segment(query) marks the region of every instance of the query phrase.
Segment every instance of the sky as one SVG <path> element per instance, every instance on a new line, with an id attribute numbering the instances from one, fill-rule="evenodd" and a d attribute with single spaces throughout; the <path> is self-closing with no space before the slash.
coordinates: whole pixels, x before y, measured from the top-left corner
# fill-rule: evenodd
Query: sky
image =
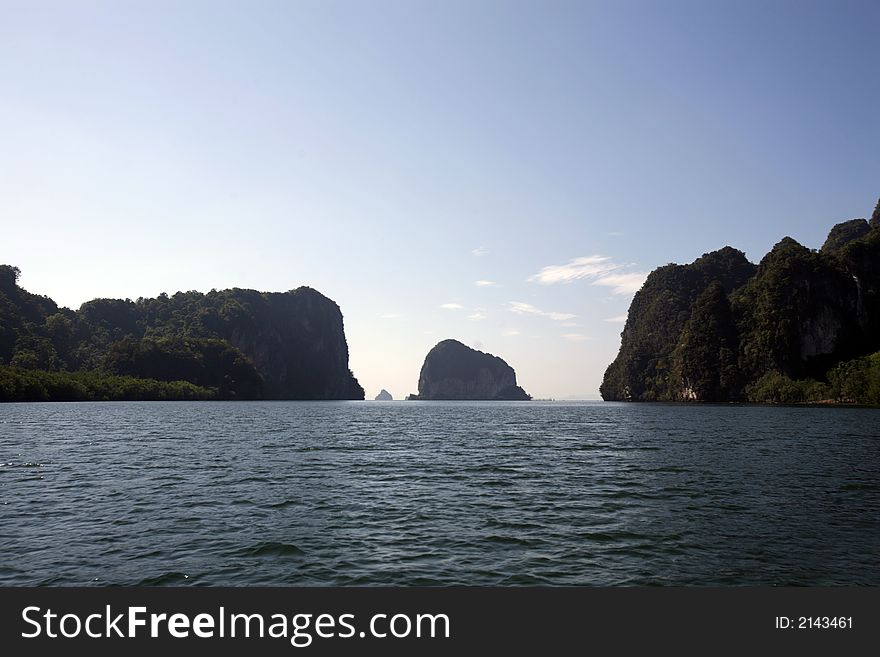
<path id="1" fill-rule="evenodd" d="M 516 369 L 519 384 L 537 398 L 596 398 L 604 370 L 616 355 L 629 302 L 649 271 L 670 262 L 685 263 L 727 244 L 756 261 L 786 234 L 816 249 L 834 223 L 870 214 L 880 193 L 880 51 L 877 47 L 878 1 L 620 0 L 598 2 L 453 0 L 369 1 L 11 2 L 0 0 L 0 262 L 21 267 L 21 286 L 73 308 L 94 297 L 147 298 L 166 292 L 243 287 L 280 292 L 308 284 L 338 303 L 343 313 L 352 369 L 371 399 L 384 387 L 397 399 L 415 391 L 424 355 L 438 341 L 449 337 L 500 356 Z"/>

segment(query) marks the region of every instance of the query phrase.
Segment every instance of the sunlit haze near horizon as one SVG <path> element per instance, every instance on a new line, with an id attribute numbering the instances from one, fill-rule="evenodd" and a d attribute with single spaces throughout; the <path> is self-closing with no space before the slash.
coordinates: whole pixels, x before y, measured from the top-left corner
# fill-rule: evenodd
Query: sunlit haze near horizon
<path id="1" fill-rule="evenodd" d="M 880 50 L 877 46 L 878 2 L 439 2 L 0 2 L 0 262 L 21 267 L 21 286 L 72 308 L 94 297 L 149 298 L 165 292 L 239 287 L 278 292 L 309 285 L 340 304 L 353 368 L 369 399 L 385 387 L 396 399 L 415 391 L 424 354 L 441 339 L 453 338 L 506 359 L 526 391 L 538 398 L 596 398 L 603 373 L 616 354 L 628 306 L 649 271 L 670 262 L 687 262 L 728 244 L 757 262 L 784 235 L 817 249 L 834 223 L 870 214 L 880 192 Z"/>

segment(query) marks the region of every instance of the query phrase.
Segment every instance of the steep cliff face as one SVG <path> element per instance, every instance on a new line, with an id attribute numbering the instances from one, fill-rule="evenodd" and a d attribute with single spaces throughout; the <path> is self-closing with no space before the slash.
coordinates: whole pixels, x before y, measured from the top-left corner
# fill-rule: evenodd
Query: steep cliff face
<path id="1" fill-rule="evenodd" d="M 418 395 L 409 398 L 424 400 L 512 400 L 517 401 L 530 399 L 529 395 L 517 385 L 515 371 L 503 360 L 493 355 L 472 349 L 457 341 L 449 339 L 438 343 L 427 355 L 421 370 L 418 385 Z"/>
<path id="2" fill-rule="evenodd" d="M 363 399 L 363 391 L 348 369 L 349 354 L 344 333 L 342 314 L 337 304 L 313 289 L 302 287 L 286 293 L 258 293 L 248 290 L 235 291 L 246 312 L 232 313 L 218 327 L 220 334 L 251 359 L 265 381 L 265 397 L 282 399 Z"/>
<path id="3" fill-rule="evenodd" d="M 859 350 L 865 353 L 871 353 L 880 350 L 880 214 L 875 210 L 875 216 L 878 220 L 869 234 L 846 245 L 836 255 L 855 285 L 862 329 L 862 343 Z"/>
<path id="4" fill-rule="evenodd" d="M 836 224 L 820 251 L 810 250 L 788 237 L 780 241 L 756 267 L 730 247 L 703 256 L 691 265 L 668 265 L 654 271 L 632 301 L 617 358 L 607 369 L 600 391 L 605 400 L 667 400 L 722 401 L 744 399 L 750 386 L 769 376 L 785 379 L 827 381 L 831 369 L 839 363 L 880 350 L 880 226 L 874 216 L 870 224 L 862 219 Z"/>

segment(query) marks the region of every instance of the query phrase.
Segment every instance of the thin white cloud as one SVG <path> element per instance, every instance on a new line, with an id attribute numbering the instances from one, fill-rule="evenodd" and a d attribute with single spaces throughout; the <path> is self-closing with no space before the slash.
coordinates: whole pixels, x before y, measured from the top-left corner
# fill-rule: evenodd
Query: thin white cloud
<path id="1" fill-rule="evenodd" d="M 487 315 L 479 310 L 472 314 L 467 317 L 469 320 L 476 321 L 481 321 L 487 318 Z"/>
<path id="2" fill-rule="evenodd" d="M 460 304 L 456 303 L 445 303 L 440 305 L 440 309 L 441 308 L 448 310 L 459 310 L 464 308 L 464 306 Z"/>
<path id="3" fill-rule="evenodd" d="M 613 317 L 603 320 L 610 323 L 625 323 L 627 319 L 627 315 L 623 314 L 625 315 L 620 315 Z"/>
<path id="4" fill-rule="evenodd" d="M 576 315 L 568 313 L 551 312 L 547 312 L 525 302 L 511 301 L 508 309 L 512 312 L 522 315 L 533 315 L 547 317 L 555 321 L 565 321 L 573 319 Z"/>
<path id="5" fill-rule="evenodd" d="M 561 326 L 567 328 L 573 328 L 578 327 L 581 325 L 576 322 L 567 321 L 562 323 Z"/>
<path id="6" fill-rule="evenodd" d="M 625 233 L 618 231 L 611 231 L 606 234 L 613 237 L 618 237 L 626 235 L 625 234 Z"/>
<path id="7" fill-rule="evenodd" d="M 614 295 L 631 294 L 639 290 L 647 277 L 647 272 L 627 272 L 621 270 L 633 264 L 624 265 L 613 262 L 610 257 L 597 255 L 574 258 L 563 265 L 551 265 L 543 268 L 527 280 L 545 285 L 566 284 L 583 279 L 590 279 L 592 285 L 610 286 Z"/>
<path id="8" fill-rule="evenodd" d="M 478 257 L 480 257 L 489 253 L 489 252 L 485 247 L 481 246 L 479 246 L 471 251 L 472 255 Z"/>
<path id="9" fill-rule="evenodd" d="M 519 330 L 515 329 L 507 329 L 502 332 L 502 335 L 506 337 L 511 337 L 518 336 L 522 333 Z"/>
<path id="10" fill-rule="evenodd" d="M 511 301 L 513 302 L 509 302 L 509 310 L 517 314 L 528 314 L 543 315 L 543 311 L 541 311 L 532 305 L 527 303 Z"/>
<path id="11" fill-rule="evenodd" d="M 581 341 L 590 340 L 590 337 L 579 333 L 567 333 L 562 335 L 562 337 L 568 340 L 573 341 Z"/>
<path id="12" fill-rule="evenodd" d="M 492 287 L 497 285 L 497 283 L 493 281 L 487 280 L 478 280 L 474 282 L 474 286 L 481 287 Z"/>
<path id="13" fill-rule="evenodd" d="M 568 283 L 585 278 L 592 278 L 603 275 L 620 268 L 622 266 L 613 262 L 610 257 L 594 255 L 575 258 L 562 265 L 552 265 L 542 268 L 540 272 L 530 277 L 528 281 L 548 285 L 559 283 Z"/>
<path id="14" fill-rule="evenodd" d="M 633 294 L 641 288 L 649 274 L 645 272 L 633 272 L 629 273 L 614 274 L 603 276 L 592 283 L 594 285 L 598 285 L 612 287 L 612 294 L 616 295 Z"/>

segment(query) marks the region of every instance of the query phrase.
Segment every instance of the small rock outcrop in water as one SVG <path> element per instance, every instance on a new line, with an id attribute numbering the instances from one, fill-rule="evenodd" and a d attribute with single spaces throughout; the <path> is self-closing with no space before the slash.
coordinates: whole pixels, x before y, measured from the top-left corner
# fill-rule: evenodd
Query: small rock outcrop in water
<path id="1" fill-rule="evenodd" d="M 383 388 L 375 398 L 376 401 L 392 401 L 393 399 L 392 395 L 386 390 Z"/>
<path id="2" fill-rule="evenodd" d="M 410 395 L 408 399 L 425 400 L 507 400 L 518 401 L 532 399 L 525 391 L 517 385 L 515 372 L 504 360 L 496 356 L 469 348 L 459 341 L 448 339 L 437 344 L 427 355 L 420 373 L 417 395 Z"/>

